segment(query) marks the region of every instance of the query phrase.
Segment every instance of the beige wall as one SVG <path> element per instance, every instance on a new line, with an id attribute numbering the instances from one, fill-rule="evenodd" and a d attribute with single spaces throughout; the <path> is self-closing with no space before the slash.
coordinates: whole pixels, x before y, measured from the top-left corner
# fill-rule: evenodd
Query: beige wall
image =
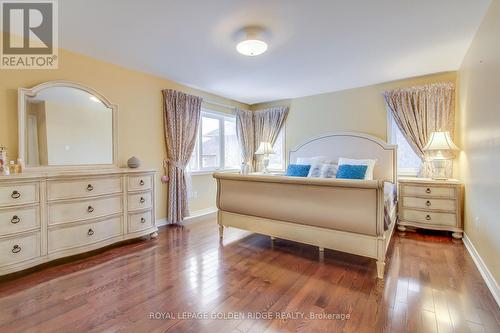
<path id="1" fill-rule="evenodd" d="M 18 148 L 17 113 L 17 88 L 22 87 L 31 87 L 46 81 L 55 80 L 68 80 L 82 83 L 99 91 L 111 101 L 119 106 L 119 164 L 124 165 L 130 156 L 135 155 L 140 158 L 144 167 L 157 169 L 161 176 L 162 162 L 165 154 L 162 112 L 162 103 L 161 90 L 167 88 L 177 89 L 211 99 L 222 103 L 236 105 L 241 108 L 248 108 L 248 106 L 205 93 L 164 79 L 118 66 L 64 50 L 60 50 L 59 70 L 0 70 L 0 144 L 8 147 L 9 160 L 16 159 Z M 214 206 L 214 184 L 209 175 L 204 175 L 193 181 L 199 198 L 191 200 L 194 208 L 208 208 L 208 205 Z M 166 185 L 161 184 L 157 177 L 157 197 L 158 201 L 157 218 L 164 218 L 166 214 Z M 211 109 L 230 112 L 215 106 Z"/>
<path id="2" fill-rule="evenodd" d="M 437 74 L 380 84 L 359 88 L 311 96 L 260 104 L 252 105 L 250 109 L 254 110 L 274 105 L 290 105 L 290 112 L 286 124 L 286 143 L 287 151 L 311 137 L 334 131 L 357 131 L 367 133 L 385 140 L 387 139 L 387 109 L 382 95 L 384 91 L 391 89 L 440 82 L 456 82 L 456 71 Z"/>
<path id="3" fill-rule="evenodd" d="M 500 45 L 498 41 L 498 35 L 500 31 L 500 1 L 493 1 L 489 10 L 478 31 L 459 71 L 459 83 L 461 142 L 460 173 L 466 184 L 465 211 L 465 231 L 468 236 L 497 282 L 500 282 L 500 266 L 498 257 L 500 253 L 500 211 L 499 207 L 500 199 L 500 178 L 499 174 L 500 158 Z"/>

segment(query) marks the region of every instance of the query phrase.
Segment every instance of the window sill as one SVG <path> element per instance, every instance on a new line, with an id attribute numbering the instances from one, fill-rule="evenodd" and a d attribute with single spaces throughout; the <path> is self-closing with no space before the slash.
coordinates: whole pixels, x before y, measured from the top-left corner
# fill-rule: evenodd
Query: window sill
<path id="1" fill-rule="evenodd" d="M 226 169 L 224 170 L 206 170 L 192 171 L 189 173 L 193 176 L 210 175 L 217 172 L 220 173 L 227 173 L 238 172 L 241 170 L 237 169 Z"/>

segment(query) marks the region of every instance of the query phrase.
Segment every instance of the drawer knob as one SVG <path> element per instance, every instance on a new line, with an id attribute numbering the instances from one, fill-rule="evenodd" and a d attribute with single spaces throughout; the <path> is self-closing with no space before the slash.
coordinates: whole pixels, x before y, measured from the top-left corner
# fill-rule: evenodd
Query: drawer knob
<path id="1" fill-rule="evenodd" d="M 432 193 L 432 191 L 429 187 L 428 189 L 427 187 L 426 192 L 428 194 Z"/>
<path id="2" fill-rule="evenodd" d="M 140 200 L 139 200 L 141 204 L 145 202 L 145 198 L 143 197 L 141 197 Z"/>
<path id="3" fill-rule="evenodd" d="M 87 187 L 87 191 L 91 191 L 95 188 L 91 185 L 93 184 L 88 184 Z"/>
<path id="4" fill-rule="evenodd" d="M 21 247 L 20 246 L 16 244 L 17 245 L 14 245 L 12 249 L 12 253 L 19 253 L 21 251 Z"/>
<path id="5" fill-rule="evenodd" d="M 430 200 L 426 201 L 426 206 L 429 207 L 431 206 L 431 202 L 429 201 Z"/>
<path id="6" fill-rule="evenodd" d="M 14 215 L 11 220 L 12 225 L 13 224 L 16 224 L 20 222 L 20 218 L 16 215 Z"/>
<path id="7" fill-rule="evenodd" d="M 87 206 L 89 207 L 87 209 L 88 213 L 92 213 L 94 210 L 95 209 L 91 206 Z"/>
<path id="8" fill-rule="evenodd" d="M 141 179 L 139 183 L 140 186 L 143 186 L 145 184 L 144 180 Z"/>
<path id="9" fill-rule="evenodd" d="M 429 221 L 432 219 L 430 215 L 426 215 L 426 220 Z"/>
<path id="10" fill-rule="evenodd" d="M 142 216 L 140 222 L 143 223 L 147 222 L 145 221 L 147 220 L 143 217 Z"/>
<path id="11" fill-rule="evenodd" d="M 21 193 L 16 190 L 14 190 L 11 195 L 12 198 L 14 199 L 18 199 L 21 195 Z"/>
<path id="12" fill-rule="evenodd" d="M 94 235 L 94 231 L 91 229 L 89 229 L 87 233 L 88 236 L 90 236 Z"/>

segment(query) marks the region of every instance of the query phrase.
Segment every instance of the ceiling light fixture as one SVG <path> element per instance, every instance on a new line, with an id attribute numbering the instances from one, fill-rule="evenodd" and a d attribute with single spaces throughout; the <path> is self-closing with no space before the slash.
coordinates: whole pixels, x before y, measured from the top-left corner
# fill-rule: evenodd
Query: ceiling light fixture
<path id="1" fill-rule="evenodd" d="M 268 48 L 267 43 L 262 40 L 260 36 L 263 32 L 263 29 L 255 27 L 248 27 L 243 29 L 242 29 L 241 33 L 240 42 L 237 43 L 236 48 L 239 53 L 248 56 L 256 56 L 264 53 Z"/>

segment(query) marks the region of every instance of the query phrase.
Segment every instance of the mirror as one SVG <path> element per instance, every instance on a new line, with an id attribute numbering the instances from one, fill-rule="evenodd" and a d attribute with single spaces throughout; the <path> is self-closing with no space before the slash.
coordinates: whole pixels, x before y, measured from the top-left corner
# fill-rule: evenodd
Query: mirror
<path id="1" fill-rule="evenodd" d="M 69 82 L 48 82 L 31 89 L 20 89 L 20 150 L 19 155 L 25 162 L 27 168 L 59 166 L 84 166 L 111 165 L 115 164 L 116 144 L 115 133 L 116 107 L 108 102 L 102 95 L 87 87 Z"/>

